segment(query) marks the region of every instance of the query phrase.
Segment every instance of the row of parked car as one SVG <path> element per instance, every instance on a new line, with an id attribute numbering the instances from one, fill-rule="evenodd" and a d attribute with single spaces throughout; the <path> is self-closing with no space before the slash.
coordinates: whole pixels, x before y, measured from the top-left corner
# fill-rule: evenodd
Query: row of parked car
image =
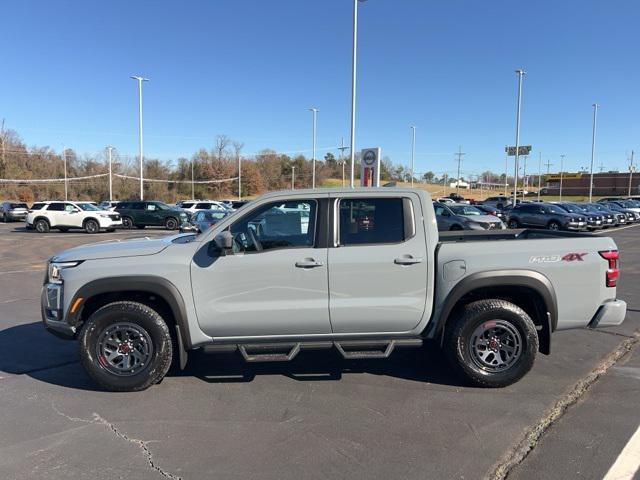
<path id="1" fill-rule="evenodd" d="M 231 201 L 197 200 L 199 201 L 182 201 L 172 206 L 158 201 L 125 201 L 96 203 L 92 202 L 62 201 L 51 201 L 35 202 L 30 208 L 24 202 L 0 202 L 0 217 L 4 222 L 25 221 L 27 229 L 32 229 L 40 233 L 45 233 L 53 229 L 65 232 L 72 229 L 81 229 L 89 233 L 96 233 L 102 231 L 111 232 L 118 228 L 130 229 L 134 228 L 143 229 L 149 226 L 159 226 L 171 230 L 191 231 L 200 232 L 223 218 L 247 202 Z"/>
<path id="2" fill-rule="evenodd" d="M 590 231 L 616 227 L 640 222 L 640 200 L 636 198 L 627 198 L 613 197 L 601 199 L 597 202 L 559 202 L 517 201 L 514 207 L 512 199 L 502 196 L 489 198 L 482 202 L 476 202 L 472 205 L 467 201 L 451 198 L 439 198 L 434 203 L 439 231 L 460 230 L 484 230 L 514 228 L 543 228 L 551 230 Z"/>

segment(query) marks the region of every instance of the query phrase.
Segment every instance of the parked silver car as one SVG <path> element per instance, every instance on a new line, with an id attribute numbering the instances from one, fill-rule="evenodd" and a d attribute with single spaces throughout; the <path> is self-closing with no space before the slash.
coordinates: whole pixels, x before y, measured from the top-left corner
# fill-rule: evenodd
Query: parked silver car
<path id="1" fill-rule="evenodd" d="M 24 221 L 26 218 L 28 212 L 28 208 L 27 204 L 23 202 L 19 202 L 5 201 L 0 204 L 0 216 L 5 223 L 13 221 Z"/>

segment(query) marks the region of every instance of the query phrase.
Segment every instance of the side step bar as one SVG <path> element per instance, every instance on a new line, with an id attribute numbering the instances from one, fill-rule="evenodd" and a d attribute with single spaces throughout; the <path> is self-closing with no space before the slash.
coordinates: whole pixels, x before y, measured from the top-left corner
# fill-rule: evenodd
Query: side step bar
<path id="1" fill-rule="evenodd" d="M 407 339 L 355 340 L 316 342 L 270 343 L 234 344 L 206 345 L 203 349 L 205 353 L 211 353 L 232 352 L 238 349 L 246 362 L 263 362 L 292 361 L 302 349 L 329 349 L 335 347 L 344 359 L 365 359 L 388 358 L 393 352 L 396 347 L 421 347 L 424 340 L 417 338 Z"/>

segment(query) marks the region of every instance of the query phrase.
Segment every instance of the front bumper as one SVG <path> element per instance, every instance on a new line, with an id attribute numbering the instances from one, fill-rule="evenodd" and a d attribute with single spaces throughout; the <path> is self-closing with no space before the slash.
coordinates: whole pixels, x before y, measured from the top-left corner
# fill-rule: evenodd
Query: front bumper
<path id="1" fill-rule="evenodd" d="M 565 225 L 567 230 L 578 231 L 586 230 L 587 228 L 587 223 L 585 222 L 570 222 Z"/>
<path id="2" fill-rule="evenodd" d="M 607 327 L 621 325 L 626 317 L 627 305 L 625 301 L 617 299 L 610 300 L 602 304 L 589 324 L 589 328 Z"/>
<path id="3" fill-rule="evenodd" d="M 43 286 L 41 296 L 41 314 L 43 323 L 46 329 L 57 336 L 69 339 L 74 338 L 76 332 L 76 328 L 68 324 L 64 318 L 64 292 L 63 285 L 48 283 Z"/>

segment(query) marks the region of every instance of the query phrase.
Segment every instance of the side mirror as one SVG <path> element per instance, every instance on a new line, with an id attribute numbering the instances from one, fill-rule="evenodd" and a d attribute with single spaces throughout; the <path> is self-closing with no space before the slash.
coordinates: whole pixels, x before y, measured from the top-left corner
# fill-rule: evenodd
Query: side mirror
<path id="1" fill-rule="evenodd" d="M 227 255 L 228 252 L 232 250 L 233 244 L 233 237 L 231 233 L 227 230 L 225 230 L 215 237 L 214 236 L 213 242 L 215 245 L 216 249 L 220 255 Z"/>

